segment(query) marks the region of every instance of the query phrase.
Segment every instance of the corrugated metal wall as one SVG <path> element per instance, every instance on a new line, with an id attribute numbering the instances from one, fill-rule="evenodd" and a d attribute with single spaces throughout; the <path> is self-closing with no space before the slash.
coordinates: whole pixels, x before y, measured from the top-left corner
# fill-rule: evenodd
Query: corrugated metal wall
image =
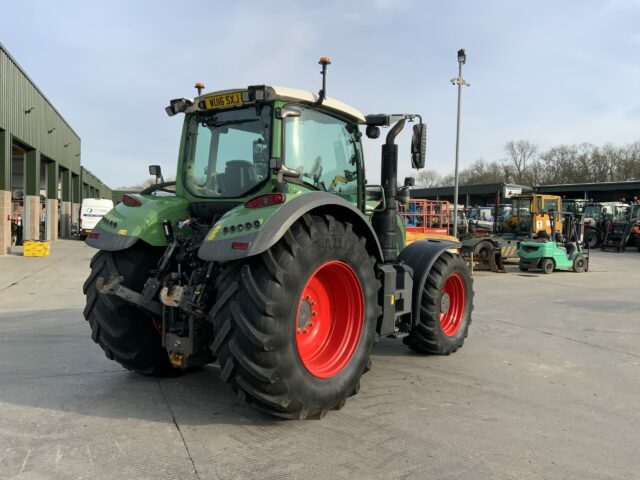
<path id="1" fill-rule="evenodd" d="M 112 199 L 112 190 L 88 170 L 82 167 L 82 172 L 83 196 L 86 198 L 96 197 L 108 199 Z"/>
<path id="2" fill-rule="evenodd" d="M 9 132 L 20 142 L 29 147 L 37 149 L 45 156 L 58 162 L 60 166 L 67 168 L 78 174 L 80 173 L 80 158 L 81 144 L 78 136 L 14 61 L 0 43 L 0 128 Z M 30 109 L 31 113 L 24 113 Z"/>

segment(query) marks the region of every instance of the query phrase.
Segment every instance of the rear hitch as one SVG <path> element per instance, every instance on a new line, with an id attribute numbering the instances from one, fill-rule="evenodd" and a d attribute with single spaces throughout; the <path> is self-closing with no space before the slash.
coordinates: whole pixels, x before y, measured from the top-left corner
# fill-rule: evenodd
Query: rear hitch
<path id="1" fill-rule="evenodd" d="M 116 275 L 112 275 L 107 282 L 103 277 L 99 277 L 96 281 L 96 287 L 99 293 L 106 295 L 113 295 L 152 313 L 160 317 L 162 316 L 162 305 L 159 303 L 144 296 L 139 293 L 124 286 L 120 283 L 124 280 L 124 277 Z"/>

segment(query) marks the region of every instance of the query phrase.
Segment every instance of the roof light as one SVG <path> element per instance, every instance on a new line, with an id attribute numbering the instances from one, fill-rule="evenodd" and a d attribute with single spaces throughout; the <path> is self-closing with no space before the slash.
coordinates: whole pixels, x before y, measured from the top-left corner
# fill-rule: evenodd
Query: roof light
<path id="1" fill-rule="evenodd" d="M 122 202 L 125 206 L 132 207 L 138 207 L 142 204 L 140 200 L 136 197 L 132 195 L 128 194 L 124 194 L 122 197 Z"/>
<path id="2" fill-rule="evenodd" d="M 266 194 L 255 197 L 244 204 L 245 208 L 260 208 L 267 207 L 284 203 L 285 199 L 285 194 L 281 193 L 269 193 L 271 194 Z"/>

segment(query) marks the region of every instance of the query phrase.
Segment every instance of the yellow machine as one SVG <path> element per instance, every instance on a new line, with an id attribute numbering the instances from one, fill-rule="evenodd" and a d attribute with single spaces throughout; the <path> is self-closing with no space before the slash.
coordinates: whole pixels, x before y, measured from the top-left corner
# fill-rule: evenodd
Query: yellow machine
<path id="1" fill-rule="evenodd" d="M 528 235 L 532 236 L 541 231 L 545 231 L 551 237 L 551 222 L 548 214 L 549 210 L 554 210 L 559 216 L 562 209 L 562 201 L 561 197 L 555 195 L 537 194 L 524 194 L 513 197 L 511 214 L 502 221 L 502 229 L 503 233 L 514 233 L 518 235 Z M 562 222 L 555 222 L 555 229 L 556 233 L 562 233 Z"/>

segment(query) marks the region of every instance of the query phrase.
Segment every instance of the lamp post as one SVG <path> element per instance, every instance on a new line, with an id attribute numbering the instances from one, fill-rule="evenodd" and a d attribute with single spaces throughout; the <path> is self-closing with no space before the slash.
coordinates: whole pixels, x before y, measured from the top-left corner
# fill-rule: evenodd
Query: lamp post
<path id="1" fill-rule="evenodd" d="M 458 191 L 459 177 L 458 173 L 459 159 L 460 122 L 461 110 L 461 96 L 462 86 L 469 86 L 470 84 L 466 82 L 462 75 L 462 68 L 466 61 L 466 54 L 464 49 L 460 49 L 457 53 L 459 68 L 458 76 L 452 79 L 451 78 L 451 83 L 458 86 L 457 107 L 457 120 L 456 143 L 455 160 L 454 183 L 454 222 L 453 235 L 457 237 L 458 231 Z"/>

